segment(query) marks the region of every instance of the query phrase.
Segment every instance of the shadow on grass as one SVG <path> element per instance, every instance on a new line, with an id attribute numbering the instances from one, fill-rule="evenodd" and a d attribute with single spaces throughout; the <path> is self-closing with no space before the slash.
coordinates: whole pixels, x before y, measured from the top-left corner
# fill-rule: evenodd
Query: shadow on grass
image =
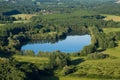
<path id="1" fill-rule="evenodd" d="M 40 80 L 59 80 L 59 78 L 55 76 L 41 76 Z"/>
<path id="2" fill-rule="evenodd" d="M 53 70 L 49 69 L 46 69 L 42 70 L 44 69 L 39 69 L 37 66 L 32 63 L 25 62 L 21 62 L 16 66 L 20 68 L 20 70 L 24 72 L 26 77 L 25 80 L 59 80 L 59 78 L 55 76 L 54 77 L 54 73 Z"/>
<path id="3" fill-rule="evenodd" d="M 77 65 L 85 61 L 83 58 L 78 58 L 80 59 L 76 59 L 72 61 L 71 60 L 71 65 Z"/>
<path id="4" fill-rule="evenodd" d="M 100 49 L 95 52 L 102 52 L 106 50 L 104 49 Z"/>

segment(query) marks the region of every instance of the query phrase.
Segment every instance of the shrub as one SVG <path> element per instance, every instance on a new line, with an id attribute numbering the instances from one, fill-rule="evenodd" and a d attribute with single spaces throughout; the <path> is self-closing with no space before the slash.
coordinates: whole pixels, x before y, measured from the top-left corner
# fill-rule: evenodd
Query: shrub
<path id="1" fill-rule="evenodd" d="M 88 55 L 88 59 L 92 59 L 90 60 L 94 59 L 92 60 L 100 59 L 104 59 L 109 57 L 109 55 L 108 54 L 98 53 L 93 53 Z"/>
<path id="2" fill-rule="evenodd" d="M 75 67 L 71 66 L 68 66 L 66 65 L 61 72 L 61 76 L 62 74 L 64 76 L 69 74 L 75 72 Z"/>

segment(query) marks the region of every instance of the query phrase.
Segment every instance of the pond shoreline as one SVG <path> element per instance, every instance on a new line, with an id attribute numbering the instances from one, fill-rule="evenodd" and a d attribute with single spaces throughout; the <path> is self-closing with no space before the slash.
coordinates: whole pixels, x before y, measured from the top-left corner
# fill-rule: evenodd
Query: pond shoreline
<path id="1" fill-rule="evenodd" d="M 22 46 L 21 49 L 22 50 L 32 50 L 36 53 L 40 52 L 38 51 L 48 52 L 52 52 L 57 50 L 61 50 L 59 51 L 69 53 L 78 52 L 84 48 L 84 46 L 90 45 L 91 41 L 91 39 L 90 35 L 86 34 L 87 35 L 71 35 L 70 37 L 70 35 L 66 37 L 66 38 L 62 40 L 57 40 L 59 41 L 52 43 L 47 41 L 45 42 L 36 41 L 38 42 L 27 43 L 27 44 Z"/>

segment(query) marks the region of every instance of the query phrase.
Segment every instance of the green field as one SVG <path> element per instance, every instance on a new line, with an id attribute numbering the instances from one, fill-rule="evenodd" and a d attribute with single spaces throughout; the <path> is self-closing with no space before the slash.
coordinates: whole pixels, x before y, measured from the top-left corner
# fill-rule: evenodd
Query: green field
<path id="1" fill-rule="evenodd" d="M 32 17 L 37 15 L 34 14 L 19 14 L 15 15 L 12 15 L 12 17 L 14 17 L 18 20 L 13 22 L 14 23 L 26 23 L 30 22 L 30 18 L 32 18 Z M 19 21 L 19 19 L 20 19 L 20 20 Z"/>
<path id="2" fill-rule="evenodd" d="M 6 24 L 0 24 L 0 26 L 4 26 Z"/>
<path id="3" fill-rule="evenodd" d="M 34 14 L 19 14 L 15 15 L 11 15 L 17 19 L 20 18 L 24 20 L 28 20 L 32 17 L 36 15 Z"/>
<path id="4" fill-rule="evenodd" d="M 119 63 L 120 61 L 120 40 L 118 43 L 118 46 L 114 48 L 108 49 L 105 51 L 103 52 L 110 54 L 112 56 L 118 57 L 117 58 Z"/>
<path id="5" fill-rule="evenodd" d="M 115 32 L 120 31 L 120 28 L 103 28 L 103 31 L 106 33 Z"/>
<path id="6" fill-rule="evenodd" d="M 15 55 L 13 56 L 17 61 L 22 62 L 28 62 L 36 64 L 40 64 L 47 63 L 48 62 L 48 58 L 42 57 L 36 57 L 24 56 Z"/>

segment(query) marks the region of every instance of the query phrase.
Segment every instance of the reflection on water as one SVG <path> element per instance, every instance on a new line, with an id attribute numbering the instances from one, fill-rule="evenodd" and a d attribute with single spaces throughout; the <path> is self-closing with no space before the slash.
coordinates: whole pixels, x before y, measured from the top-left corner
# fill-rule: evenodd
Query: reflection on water
<path id="1" fill-rule="evenodd" d="M 21 50 L 32 50 L 36 53 L 38 53 L 39 51 L 43 51 L 47 52 L 45 51 L 52 52 L 58 50 L 60 50 L 62 52 L 67 52 L 68 53 L 72 52 L 76 52 L 80 51 L 83 47 L 90 44 L 91 40 L 91 39 L 90 35 L 81 35 L 83 36 L 77 35 L 73 35 L 75 36 L 67 36 L 66 39 L 58 41 L 59 42 L 54 43 L 50 43 L 46 42 L 46 43 L 36 41 L 38 42 L 34 43 L 36 42 L 32 43 L 29 43 L 23 46 L 22 46 Z"/>

